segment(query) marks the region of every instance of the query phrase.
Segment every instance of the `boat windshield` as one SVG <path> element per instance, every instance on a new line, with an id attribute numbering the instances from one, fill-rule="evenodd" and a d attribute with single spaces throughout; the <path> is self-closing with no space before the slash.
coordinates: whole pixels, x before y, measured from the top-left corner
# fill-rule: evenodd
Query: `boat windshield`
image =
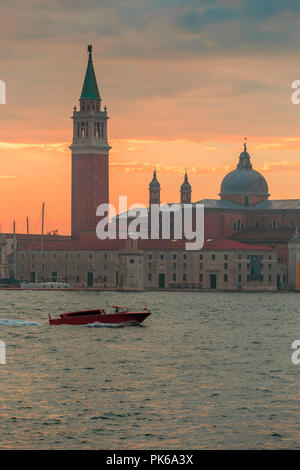
<path id="1" fill-rule="evenodd" d="M 101 311 L 99 310 L 92 310 L 90 311 L 84 311 L 74 312 L 67 314 L 68 317 L 83 316 L 92 315 L 96 315 L 101 314 Z"/>

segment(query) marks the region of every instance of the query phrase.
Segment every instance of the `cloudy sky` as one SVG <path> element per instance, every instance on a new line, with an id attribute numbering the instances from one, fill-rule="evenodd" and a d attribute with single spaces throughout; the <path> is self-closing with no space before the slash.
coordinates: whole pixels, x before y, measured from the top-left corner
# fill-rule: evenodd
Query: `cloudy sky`
<path id="1" fill-rule="evenodd" d="M 300 198 L 300 107 L 291 103 L 291 83 L 300 77 L 300 2 L 296 0 L 54 0 L 0 0 L 0 78 L 7 84 L 7 105 L 0 105 L 0 222 L 2 230 L 10 230 L 15 218 L 18 231 L 24 231 L 26 215 L 30 217 L 31 231 L 38 231 L 41 203 L 46 202 L 46 228 L 58 228 L 60 233 L 68 233 L 70 225 L 70 152 L 68 148 L 72 137 L 71 112 L 79 97 L 87 61 L 86 45 L 92 42 L 94 49 L 94 64 L 102 98 L 109 111 L 109 139 L 112 146 L 110 161 L 110 183 L 111 201 L 116 204 L 117 194 L 128 194 L 129 202 L 146 202 L 148 196 L 147 187 L 155 165 L 162 188 L 162 202 L 177 201 L 184 172 L 187 167 L 193 189 L 193 200 L 218 197 L 220 184 L 225 173 L 235 166 L 246 135 L 253 165 L 268 179 L 271 198 Z"/>

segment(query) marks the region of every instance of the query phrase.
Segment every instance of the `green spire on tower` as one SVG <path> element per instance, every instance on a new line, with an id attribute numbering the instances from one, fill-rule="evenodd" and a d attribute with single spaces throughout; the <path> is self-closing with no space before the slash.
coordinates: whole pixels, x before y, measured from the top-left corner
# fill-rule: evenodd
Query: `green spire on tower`
<path id="1" fill-rule="evenodd" d="M 89 57 L 86 72 L 82 90 L 80 100 L 93 100 L 100 101 L 100 96 L 98 88 L 97 82 L 93 65 L 92 54 L 92 45 L 88 45 L 88 51 Z"/>

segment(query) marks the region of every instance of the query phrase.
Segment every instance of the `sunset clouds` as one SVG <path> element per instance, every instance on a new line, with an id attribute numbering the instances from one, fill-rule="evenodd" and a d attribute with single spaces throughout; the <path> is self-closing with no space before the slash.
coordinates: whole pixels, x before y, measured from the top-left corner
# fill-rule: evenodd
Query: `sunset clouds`
<path id="1" fill-rule="evenodd" d="M 19 200 L 26 202 L 26 209 L 35 218 L 44 199 L 53 218 L 53 228 L 59 228 L 61 233 L 69 230 L 70 182 L 70 145 L 72 137 L 71 112 L 79 97 L 87 61 L 86 46 L 91 42 L 94 47 L 94 64 L 103 104 L 108 106 L 109 120 L 109 141 L 112 146 L 110 191 L 112 201 L 120 194 L 128 194 L 130 202 L 147 200 L 147 189 L 153 168 L 157 168 L 165 201 L 177 199 L 182 176 L 186 168 L 191 176 L 194 200 L 217 196 L 223 175 L 235 167 L 246 135 L 254 168 L 266 173 L 272 197 L 300 197 L 298 186 L 300 151 L 300 107 L 291 103 L 291 83 L 300 77 L 299 53 L 300 49 L 299 21 L 300 5 L 298 1 L 222 0 L 54 0 L 48 3 L 44 0 L 13 0 L 0 3 L 1 26 L 0 77 L 7 84 L 7 104 L 0 106 L 0 207 L 2 227 L 11 226 L 11 219 L 24 217 L 24 209 L 20 207 Z M 3 202 L 8 193 L 12 202 L 9 209 Z"/>

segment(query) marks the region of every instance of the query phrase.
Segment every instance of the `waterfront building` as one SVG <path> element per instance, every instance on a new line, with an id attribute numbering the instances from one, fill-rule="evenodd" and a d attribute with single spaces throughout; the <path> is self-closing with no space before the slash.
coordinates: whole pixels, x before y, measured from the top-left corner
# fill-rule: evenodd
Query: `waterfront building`
<path id="1" fill-rule="evenodd" d="M 254 170 L 246 144 L 239 157 L 236 169 L 225 175 L 220 188 L 219 199 L 201 199 L 198 203 L 204 204 L 205 242 L 203 250 L 185 251 L 185 240 L 140 240 L 135 243 L 125 240 L 100 241 L 96 236 L 97 215 L 95 210 L 100 204 L 109 203 L 109 170 L 108 115 L 106 106 L 102 107 L 102 101 L 93 64 L 92 47 L 88 45 L 88 61 L 79 102 L 79 109 L 75 105 L 73 112 L 73 137 L 71 147 L 72 157 L 71 236 L 45 235 L 41 239 L 38 235 L 18 234 L 1 234 L 1 277 L 15 277 L 21 280 L 34 281 L 67 281 L 76 287 L 136 289 L 175 289 L 266 290 L 285 289 L 288 284 L 288 245 L 293 236 L 296 226 L 300 226 L 300 199 L 286 200 L 270 200 L 268 184 L 263 175 Z M 192 185 L 186 170 L 183 180 L 179 181 L 178 205 L 197 204 L 197 201 L 192 202 Z M 162 189 L 159 180 L 159 175 L 155 169 L 149 188 L 149 208 L 153 204 L 160 204 Z"/>

